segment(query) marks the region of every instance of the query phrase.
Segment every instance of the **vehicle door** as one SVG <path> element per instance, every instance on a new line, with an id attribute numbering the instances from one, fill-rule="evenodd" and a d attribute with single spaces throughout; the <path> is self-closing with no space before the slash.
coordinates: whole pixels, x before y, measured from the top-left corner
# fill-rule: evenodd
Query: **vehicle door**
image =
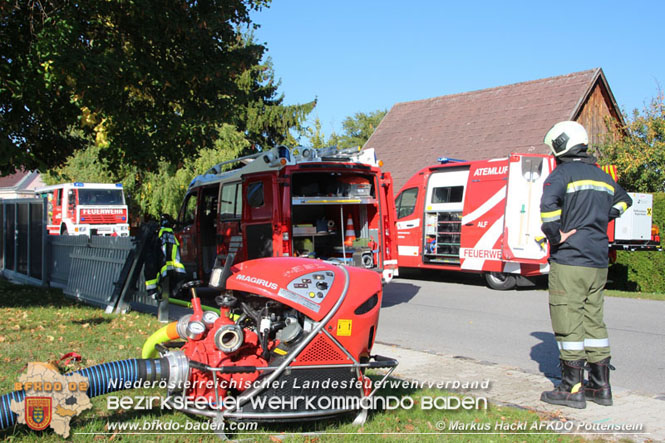
<path id="1" fill-rule="evenodd" d="M 185 267 L 188 274 L 198 277 L 200 268 L 199 263 L 199 257 L 198 238 L 199 234 L 198 226 L 196 222 L 197 211 L 198 189 L 192 189 L 185 197 L 178 216 L 177 225 L 178 229 L 176 235 L 180 243 L 180 253 L 181 261 Z"/>
<path id="2" fill-rule="evenodd" d="M 395 200 L 397 239 L 398 244 L 397 249 L 399 264 L 400 267 L 416 267 L 421 263 L 420 252 L 421 251 L 420 244 L 422 240 L 422 210 L 416 210 L 417 207 L 422 208 L 422 205 L 418 205 L 419 191 L 419 187 L 415 186 L 404 189 Z"/>
<path id="3" fill-rule="evenodd" d="M 393 194 L 393 184 L 391 175 L 387 172 L 384 172 L 380 175 L 378 196 L 380 204 L 381 221 L 382 225 L 380 227 L 383 246 L 383 254 L 379 254 L 378 261 L 378 266 L 383 269 L 397 269 L 398 265 L 397 254 L 397 246 L 396 213 L 395 200 Z"/>
<path id="4" fill-rule="evenodd" d="M 474 162 L 470 166 L 462 219 L 460 252 L 461 268 L 469 270 L 499 272 L 503 272 L 502 251 L 501 252 L 505 222 L 505 201 L 507 185 L 508 158 Z"/>
<path id="5" fill-rule="evenodd" d="M 248 260 L 256 258 L 273 256 L 273 244 L 281 235 L 279 223 L 280 218 L 277 207 L 278 198 L 277 193 L 278 187 L 276 173 L 258 173 L 244 176 L 242 180 L 243 208 L 243 244 Z"/>
<path id="6" fill-rule="evenodd" d="M 242 184 L 239 180 L 234 182 L 222 183 L 220 190 L 219 219 L 217 227 L 217 253 L 224 261 L 229 253 L 233 253 L 235 256 L 234 262 L 240 262 L 246 260 L 243 247 L 241 224 L 243 202 L 242 193 Z"/>
<path id="7" fill-rule="evenodd" d="M 49 202 L 49 221 L 54 227 L 55 234 L 59 234 L 60 226 L 62 221 L 63 213 L 62 199 L 63 195 L 63 189 L 55 189 L 53 192 Z"/>
<path id="8" fill-rule="evenodd" d="M 427 182 L 427 188 L 424 205 L 425 209 L 423 249 L 425 250 L 424 259 L 426 263 L 446 265 L 459 265 L 461 261 L 462 216 L 464 212 L 465 199 L 468 199 L 469 192 L 468 188 L 469 166 L 455 166 L 433 171 Z"/>
<path id="9" fill-rule="evenodd" d="M 197 214 L 200 234 L 198 238 L 197 246 L 199 249 L 201 257 L 201 268 L 203 280 L 207 279 L 213 267 L 217 253 L 216 249 L 217 233 L 219 184 L 215 183 L 201 188 L 199 195 L 198 207 Z"/>
<path id="10" fill-rule="evenodd" d="M 78 196 L 78 193 L 76 189 L 69 189 L 67 192 L 67 197 L 66 201 L 67 205 L 66 213 L 66 217 L 70 220 L 75 224 L 79 223 L 76 212 Z"/>
<path id="11" fill-rule="evenodd" d="M 540 229 L 541 224 L 540 213 L 540 201 L 545 180 L 555 165 L 553 159 L 547 156 L 513 154 L 510 158 L 509 165 L 505 217 L 505 237 L 503 245 L 503 256 L 505 260 L 526 263 L 543 264 L 547 262 L 549 251 L 549 244 L 537 240 L 545 236 Z"/>

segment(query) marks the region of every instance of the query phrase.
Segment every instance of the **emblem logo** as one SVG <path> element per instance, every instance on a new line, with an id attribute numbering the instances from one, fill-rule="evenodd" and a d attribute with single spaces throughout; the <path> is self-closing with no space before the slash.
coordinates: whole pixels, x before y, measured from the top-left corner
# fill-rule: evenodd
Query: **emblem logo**
<path id="1" fill-rule="evenodd" d="M 25 411 L 26 423 L 31 429 L 40 431 L 46 429 L 50 424 L 52 417 L 52 397 L 26 397 L 25 402 Z"/>

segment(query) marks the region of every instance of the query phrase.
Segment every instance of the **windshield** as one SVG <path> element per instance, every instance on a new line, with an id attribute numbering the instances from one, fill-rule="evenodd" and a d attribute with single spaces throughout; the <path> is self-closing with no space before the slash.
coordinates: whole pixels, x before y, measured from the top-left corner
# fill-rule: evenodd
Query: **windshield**
<path id="1" fill-rule="evenodd" d="M 124 205 L 123 191 L 119 189 L 78 189 L 79 195 L 78 201 L 80 205 Z"/>

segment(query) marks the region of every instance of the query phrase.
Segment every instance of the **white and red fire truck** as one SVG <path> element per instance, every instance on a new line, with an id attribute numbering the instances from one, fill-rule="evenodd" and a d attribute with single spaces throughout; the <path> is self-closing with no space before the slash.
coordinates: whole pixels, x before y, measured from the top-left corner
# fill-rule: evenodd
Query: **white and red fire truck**
<path id="1" fill-rule="evenodd" d="M 263 152 L 224 163 L 242 166 L 221 173 L 223 162 L 191 182 L 179 214 L 175 231 L 180 243 L 181 260 L 190 274 L 204 279 L 208 276 L 218 256 L 223 262 L 229 253 L 234 253 L 236 263 L 255 258 L 274 256 L 299 256 L 337 261 L 379 271 L 387 282 L 397 273 L 397 249 L 394 217 L 395 213 L 391 174 L 381 171 L 373 150 L 340 151 L 336 149 L 289 148 L 282 146 Z"/>
<path id="2" fill-rule="evenodd" d="M 125 200 L 122 184 L 85 183 L 76 182 L 54 185 L 41 188 L 35 190 L 36 194 L 48 198 L 47 230 L 50 235 L 86 235 L 129 236 L 128 210 Z"/>
<path id="3" fill-rule="evenodd" d="M 470 162 L 440 158 L 441 164 L 423 168 L 404 185 L 396 199 L 399 266 L 482 273 L 488 285 L 495 289 L 510 289 L 519 284 L 530 284 L 528 278 L 549 273 L 549 245 L 542 241 L 544 235 L 540 229 L 540 202 L 544 180 L 556 165 L 552 156 L 529 154 L 512 154 L 508 157 Z M 615 249 L 652 249 L 658 246 L 657 231 L 652 231 L 652 195 L 631 193 L 634 202 L 632 207 L 608 227 L 610 246 Z"/>

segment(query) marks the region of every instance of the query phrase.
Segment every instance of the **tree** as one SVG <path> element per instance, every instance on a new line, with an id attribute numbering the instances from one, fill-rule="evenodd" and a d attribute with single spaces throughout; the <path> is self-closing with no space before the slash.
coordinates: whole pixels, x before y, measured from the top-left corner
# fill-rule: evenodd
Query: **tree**
<path id="1" fill-rule="evenodd" d="M 233 124 L 253 143 L 261 145 L 280 142 L 288 137 L 287 127 L 297 124 L 315 103 L 283 107 L 269 66 L 261 63 L 265 48 L 243 34 L 243 29 L 251 28 L 250 11 L 265 7 L 270 0 L 181 0 L 169 2 L 131 2 L 116 0 L 87 0 L 83 2 L 55 0 L 1 2 L 0 10 L 0 174 L 12 173 L 17 166 L 45 170 L 62 163 L 70 154 L 89 145 L 91 140 L 100 147 L 98 154 L 112 167 L 135 165 L 144 170 L 155 170 L 163 160 L 175 164 L 197 156 L 199 150 L 212 148 L 219 134 L 216 128 L 223 123 Z"/>
<path id="2" fill-rule="evenodd" d="M 634 109 L 632 119 L 623 127 L 615 128 L 611 127 L 611 135 L 605 143 L 598 148 L 599 161 L 603 164 L 613 164 L 617 166 L 620 184 L 627 189 L 638 192 L 660 192 L 665 191 L 665 101 L 661 92 L 642 112 Z"/>
<path id="3" fill-rule="evenodd" d="M 304 129 L 302 124 L 316 105 L 316 100 L 304 104 L 287 106 L 283 105 L 284 95 L 277 93 L 281 82 L 275 80 L 275 75 L 271 59 L 267 58 L 264 62 L 246 68 L 244 72 L 236 79 L 241 92 L 242 101 L 233 121 L 238 128 L 244 128 L 247 135 L 247 139 L 262 147 L 271 147 L 279 144 L 296 145 L 295 139 L 291 134 L 291 130 L 301 133 Z M 245 45 L 250 47 L 254 45 L 253 35 L 248 33 L 243 41 Z"/>
<path id="4" fill-rule="evenodd" d="M 346 117 L 342 123 L 343 131 L 338 144 L 339 148 L 358 147 L 362 147 L 367 141 L 376 129 L 381 121 L 386 116 L 387 110 L 378 110 L 367 114 L 361 112 L 355 113 L 353 117 Z"/>
<path id="5" fill-rule="evenodd" d="M 339 135 L 334 132 L 328 137 L 323 133 L 321 123 L 318 117 L 315 119 L 314 126 L 306 128 L 301 133 L 306 138 L 308 145 L 315 148 L 319 148 L 327 146 L 336 146 L 341 149 L 355 147 L 362 147 L 367 141 L 386 114 L 386 110 L 378 110 L 367 114 L 361 112 L 355 113 L 353 117 L 347 117 L 342 121 L 343 132 Z"/>
<path id="6" fill-rule="evenodd" d="M 330 146 L 337 146 L 338 136 L 333 132 L 330 137 L 326 138 L 326 137 L 322 130 L 322 126 L 319 118 L 317 117 L 314 122 L 314 126 L 305 128 L 302 133 L 305 137 L 307 141 L 307 146 L 317 149 Z"/>

